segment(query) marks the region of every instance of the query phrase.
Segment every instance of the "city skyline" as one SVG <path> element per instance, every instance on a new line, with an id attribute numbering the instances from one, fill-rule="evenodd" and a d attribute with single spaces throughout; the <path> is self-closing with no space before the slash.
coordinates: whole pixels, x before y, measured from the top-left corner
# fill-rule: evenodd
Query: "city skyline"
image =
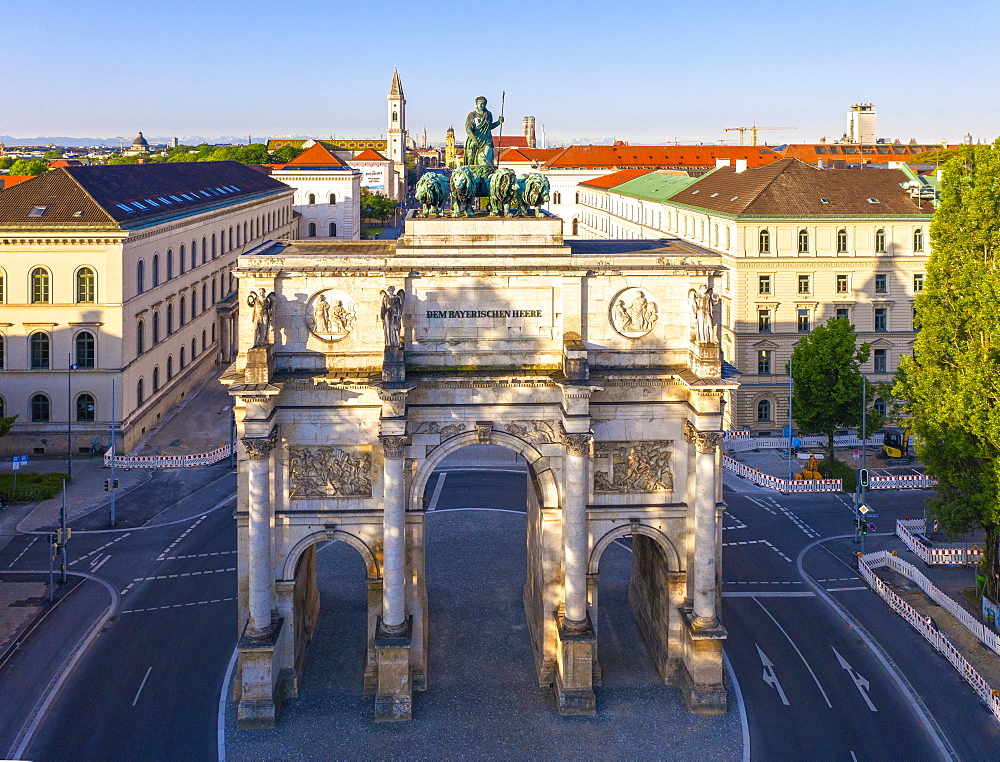
<path id="1" fill-rule="evenodd" d="M 6 73 L 0 93 L 8 107 L 0 124 L 0 133 L 21 139 L 49 135 L 131 139 L 140 130 L 151 136 L 379 136 L 385 129 L 385 99 L 394 66 L 399 69 L 408 102 L 408 128 L 415 138 L 426 128 L 430 142 L 440 143 L 449 125 L 461 132 L 464 117 L 482 93 L 497 116 L 503 90 L 510 134 L 519 132 L 521 115 L 534 115 L 550 143 L 613 137 L 633 143 L 718 142 L 737 138 L 724 128 L 749 126 L 798 128 L 760 134 L 770 144 L 840 139 L 850 103 L 873 102 L 878 110 L 879 137 L 924 143 L 959 142 L 966 133 L 988 142 L 996 136 L 997 106 L 979 101 L 979 92 L 994 90 L 1000 77 L 994 63 L 997 44 L 988 31 L 1000 17 L 995 5 L 974 1 L 964 7 L 982 23 L 962 25 L 911 13 L 912 6 L 891 0 L 870 4 L 850 3 L 835 12 L 778 2 L 750 7 L 730 2 L 709 9 L 645 7 L 628 1 L 611 16 L 596 2 L 550 4 L 544 15 L 526 3 L 504 4 L 502 13 L 487 8 L 476 18 L 454 0 L 436 6 L 433 18 L 409 18 L 399 2 L 385 2 L 376 16 L 344 13 L 329 25 L 338 33 L 303 41 L 301 29 L 318 28 L 307 21 L 328 10 L 310 0 L 293 5 L 284 29 L 261 30 L 268 6 L 252 0 L 235 16 L 219 1 L 193 5 L 177 0 L 162 7 L 171 19 L 133 34 L 114 24 L 80 29 L 68 22 L 46 29 L 46 56 L 38 56 L 21 21 L 8 22 L 3 60 Z M 906 33 L 914 42 L 911 53 L 864 32 L 878 18 L 905 19 Z M 63 8 L 51 0 L 30 5 L 20 0 L 9 6 L 8 19 L 66 16 Z M 126 14 L 131 6 L 84 0 L 77 16 Z M 497 61 L 463 65 L 484 44 Z M 247 55 L 253 41 L 269 49 L 272 55 Z M 93 86 L 66 81 L 71 70 Z M 369 41 L 369 46 L 337 43 L 342 38 Z M 465 50 L 463 35 L 475 33 L 477 39 Z M 955 75 L 975 71 L 975 79 Z"/>

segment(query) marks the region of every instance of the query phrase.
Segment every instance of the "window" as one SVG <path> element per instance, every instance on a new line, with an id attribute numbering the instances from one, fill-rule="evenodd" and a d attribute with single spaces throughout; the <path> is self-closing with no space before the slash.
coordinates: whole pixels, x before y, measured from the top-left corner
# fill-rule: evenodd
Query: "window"
<path id="1" fill-rule="evenodd" d="M 206 332 L 203 330 L 201 334 L 201 346 L 203 352 L 207 347 L 206 336 Z"/>
<path id="2" fill-rule="evenodd" d="M 185 252 L 185 247 L 182 243 L 179 250 L 178 260 L 179 264 L 179 274 L 184 274 L 185 270 L 186 259 Z M 195 244 L 192 242 L 192 246 Z"/>
<path id="3" fill-rule="evenodd" d="M 87 393 L 82 393 L 77 396 L 76 401 L 76 420 L 79 422 L 91 422 L 95 421 L 96 415 L 96 404 L 93 396 Z"/>
<path id="4" fill-rule="evenodd" d="M 207 308 L 207 284 L 203 284 L 201 292 L 201 308 L 203 313 Z"/>
<path id="5" fill-rule="evenodd" d="M 887 276 L 885 273 L 875 274 L 874 287 L 875 293 L 884 294 L 888 292 L 887 285 Z"/>
<path id="6" fill-rule="evenodd" d="M 876 231 L 875 238 L 875 253 L 886 253 L 886 235 L 885 230 L 880 228 Z"/>
<path id="7" fill-rule="evenodd" d="M 811 293 L 811 276 L 807 274 L 800 274 L 798 277 L 798 294 L 807 294 Z"/>
<path id="8" fill-rule="evenodd" d="M 168 249 L 166 257 L 166 278 L 169 282 L 173 277 L 173 258 L 174 260 L 172 249 Z"/>
<path id="9" fill-rule="evenodd" d="M 30 278 L 31 282 L 31 303 L 50 303 L 50 289 L 51 285 L 49 272 L 45 268 L 39 267 L 32 270 Z"/>
<path id="10" fill-rule="evenodd" d="M 152 380 L 153 384 L 153 390 L 155 394 L 159 389 L 159 367 L 155 366 L 153 370 Z"/>
<path id="11" fill-rule="evenodd" d="M 580 203 L 580 197 L 578 192 L 576 193 L 575 194 L 575 203 L 578 204 Z"/>
<path id="12" fill-rule="evenodd" d="M 914 231 L 913 238 L 913 252 L 924 252 L 924 234 L 923 230 L 918 228 Z"/>
<path id="13" fill-rule="evenodd" d="M 810 315 L 808 309 L 797 309 L 797 328 L 799 333 L 808 333 L 810 330 Z"/>
<path id="14" fill-rule="evenodd" d="M 236 230 L 236 243 L 237 247 L 241 246 L 245 239 L 246 227 L 245 222 L 242 230 L 238 224 Z M 243 233 L 241 237 L 241 232 Z"/>
<path id="15" fill-rule="evenodd" d="M 80 368 L 94 368 L 96 363 L 96 342 L 94 334 L 88 331 L 82 331 L 76 335 L 75 342 L 75 363 Z"/>
<path id="16" fill-rule="evenodd" d="M 849 320 L 849 307 L 836 307 L 835 318 L 841 318 Z"/>
<path id="17" fill-rule="evenodd" d="M 884 307 L 880 307 L 874 309 L 874 330 L 880 332 L 887 331 L 887 315 L 888 309 Z"/>
<path id="18" fill-rule="evenodd" d="M 50 340 L 48 334 L 41 332 L 33 334 L 30 338 L 30 369 L 48 369 L 50 366 Z"/>
<path id="19" fill-rule="evenodd" d="M 186 298 L 181 295 L 179 303 L 179 325 L 182 326 L 185 324 L 186 316 Z"/>
<path id="20" fill-rule="evenodd" d="M 561 204 L 561 192 L 553 192 L 551 200 L 553 204 Z"/>
<path id="21" fill-rule="evenodd" d="M 227 251 L 233 249 L 233 228 L 230 226 L 228 230 L 228 235 L 225 248 Z"/>
<path id="22" fill-rule="evenodd" d="M 197 356 L 196 339 L 192 337 L 191 344 L 191 353 L 192 361 Z"/>
<path id="23" fill-rule="evenodd" d="M 216 234 L 213 233 L 212 237 L 211 256 L 214 261 L 217 255 L 217 249 Z M 204 246 L 202 252 L 203 262 L 205 259 L 206 253 L 205 253 Z"/>
<path id="24" fill-rule="evenodd" d="M 759 236 L 759 253 L 770 253 L 771 249 L 770 244 L 770 232 L 765 229 L 760 231 Z"/>
<path id="25" fill-rule="evenodd" d="M 801 229 L 798 234 L 798 253 L 807 253 L 809 250 L 809 232 L 805 229 Z"/>
<path id="26" fill-rule="evenodd" d="M 873 354 L 874 372 L 879 373 L 885 373 L 887 370 L 887 349 L 874 349 Z"/>
<path id="27" fill-rule="evenodd" d="M 331 205 L 335 205 L 336 203 L 336 194 L 334 193 L 330 193 L 329 196 L 329 204 Z"/>
<path id="28" fill-rule="evenodd" d="M 914 293 L 921 293 L 924 288 L 924 274 L 921 273 L 913 275 L 913 289 Z"/>
<path id="29" fill-rule="evenodd" d="M 5 412 L 6 414 L 5 402 L 1 396 L 0 399 L 0 418 L 6 417 Z"/>
<path id="30" fill-rule="evenodd" d="M 152 329 L 152 345 L 154 346 L 159 343 L 160 338 L 159 325 L 159 312 L 154 312 L 153 316 Z"/>
<path id="31" fill-rule="evenodd" d="M 887 407 L 886 403 L 882 400 L 876 400 L 873 405 L 875 412 L 880 416 L 884 418 L 887 414 Z"/>
<path id="32" fill-rule="evenodd" d="M 310 193 L 309 195 L 308 193 L 307 204 L 311 206 L 316 204 L 316 197 L 314 193 Z"/>
<path id="33" fill-rule="evenodd" d="M 571 225 L 571 235 L 575 236 L 579 235 L 579 219 L 573 218 Z"/>
<path id="34" fill-rule="evenodd" d="M 309 223 L 308 228 L 307 237 L 315 237 L 316 233 L 317 227 L 315 223 Z"/>
<path id="35" fill-rule="evenodd" d="M 76 286 L 76 299 L 77 303 L 92 303 L 96 301 L 96 278 L 94 270 L 89 267 L 82 267 L 77 271 Z"/>
<path id="36" fill-rule="evenodd" d="M 849 276 L 846 274 L 838 274 L 836 277 L 836 294 L 845 294 L 849 293 Z"/>
<path id="37" fill-rule="evenodd" d="M 3 369 L 5 366 L 5 337 L 0 333 L 0 369 Z M 1 411 L 0 413 L 0 418 L 4 417 Z"/>
<path id="38" fill-rule="evenodd" d="M 166 312 L 166 333 L 168 336 L 173 334 L 173 324 L 174 320 L 173 309 L 173 304 L 168 304 Z"/>
<path id="39" fill-rule="evenodd" d="M 0 304 L 5 303 L 5 278 L 4 274 L 2 270 L 0 270 Z"/>
<path id="40" fill-rule="evenodd" d="M 772 419 L 772 406 L 770 400 L 764 399 L 758 402 L 756 411 L 757 413 L 757 422 L 770 422 Z"/>
<path id="41" fill-rule="evenodd" d="M 837 234 L 837 253 L 848 253 L 848 235 L 846 229 L 840 229 Z"/>
<path id="42" fill-rule="evenodd" d="M 144 320 L 139 320 L 137 324 L 137 356 L 144 353 Z"/>
<path id="43" fill-rule="evenodd" d="M 758 291 L 760 295 L 768 295 L 772 294 L 772 275 L 760 275 L 758 279 Z"/>
<path id="44" fill-rule="evenodd" d="M 213 277 L 211 290 L 212 298 L 212 304 L 215 304 L 217 300 L 217 280 Z"/>
<path id="45" fill-rule="evenodd" d="M 139 294 L 143 293 L 145 289 L 144 276 L 144 261 L 140 259 L 137 264 L 137 291 Z"/>
<path id="46" fill-rule="evenodd" d="M 186 364 L 186 347 L 182 345 L 180 349 L 179 359 L 180 361 L 180 368 L 183 369 Z"/>
<path id="47" fill-rule="evenodd" d="M 758 310 L 758 331 L 761 333 L 771 333 L 771 315 L 770 310 Z"/>
<path id="48" fill-rule="evenodd" d="M 329 237 L 335 237 L 337 234 L 337 228 L 336 223 L 331 222 L 329 225 L 329 229 L 328 233 Z"/>
<path id="49" fill-rule="evenodd" d="M 772 359 L 772 352 L 769 350 L 762 350 L 757 352 L 758 366 L 758 375 L 771 375 Z"/>
<path id="50" fill-rule="evenodd" d="M 155 253 L 153 257 L 152 272 L 152 285 L 155 289 L 159 284 L 159 255 Z"/>
<path id="51" fill-rule="evenodd" d="M 216 340 L 216 325 L 213 321 L 211 328 L 211 340 L 214 344 Z"/>
<path id="52" fill-rule="evenodd" d="M 137 405 L 142 405 L 144 401 L 144 381 L 141 377 L 137 383 Z"/>
<path id="53" fill-rule="evenodd" d="M 167 381 L 171 380 L 173 376 L 173 360 L 172 356 L 168 356 L 167 363 Z"/>
<path id="54" fill-rule="evenodd" d="M 45 394 L 37 394 L 32 397 L 30 402 L 31 412 L 31 422 L 48 422 L 50 419 L 50 400 Z"/>

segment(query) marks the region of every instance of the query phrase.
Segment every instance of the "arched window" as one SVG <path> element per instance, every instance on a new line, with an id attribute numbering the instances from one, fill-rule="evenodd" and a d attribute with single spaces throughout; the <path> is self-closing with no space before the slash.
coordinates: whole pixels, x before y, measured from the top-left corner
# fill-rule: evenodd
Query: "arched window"
<path id="1" fill-rule="evenodd" d="M 182 326 L 185 324 L 186 318 L 186 298 L 183 296 L 181 296 L 179 302 L 179 325 Z"/>
<path id="2" fill-rule="evenodd" d="M 51 279 L 48 270 L 42 267 L 37 267 L 32 270 L 30 275 L 31 287 L 31 303 L 49 303 L 51 300 Z"/>
<path id="3" fill-rule="evenodd" d="M 155 394 L 159 389 L 159 366 L 154 366 L 152 377 L 153 389 Z"/>
<path id="4" fill-rule="evenodd" d="M 211 328 L 211 339 L 212 343 L 215 343 L 216 339 L 216 325 L 213 321 Z"/>
<path id="5" fill-rule="evenodd" d="M 308 237 L 316 237 L 316 224 L 311 222 L 308 226 Z"/>
<path id="6" fill-rule="evenodd" d="M 756 418 L 757 422 L 772 422 L 772 406 L 770 400 L 766 399 L 763 399 L 758 402 L 756 410 Z"/>
<path id="7" fill-rule="evenodd" d="M 334 193 L 330 193 L 329 196 L 329 204 L 331 205 L 335 205 L 336 203 L 336 194 Z"/>
<path id="8" fill-rule="evenodd" d="M 153 313 L 152 332 L 152 345 L 154 346 L 159 343 L 160 338 L 159 325 L 159 315 L 158 311 Z"/>
<path id="9" fill-rule="evenodd" d="M 144 381 L 141 377 L 137 383 L 137 405 L 142 405 L 144 401 Z"/>
<path id="10" fill-rule="evenodd" d="M 798 233 L 798 253 L 805 253 L 809 252 L 809 232 L 805 229 L 801 229 Z"/>
<path id="11" fill-rule="evenodd" d="M 315 205 L 316 199 L 316 197 L 314 193 L 309 193 L 307 199 L 307 204 L 311 206 Z"/>
<path id="12" fill-rule="evenodd" d="M 337 228 L 336 223 L 331 222 L 329 225 L 329 236 L 334 238 L 337 234 Z"/>
<path id="13" fill-rule="evenodd" d="M 913 238 L 913 248 L 914 252 L 924 252 L 924 234 L 923 229 L 919 228 L 914 231 Z"/>
<path id="14" fill-rule="evenodd" d="M 216 235 L 214 232 L 212 235 L 212 242 L 211 251 L 212 259 L 215 259 L 217 254 L 216 239 Z M 203 258 L 205 254 L 203 246 Z"/>
<path id="15" fill-rule="evenodd" d="M 96 365 L 96 342 L 94 334 L 89 331 L 81 331 L 76 335 L 75 342 L 75 363 L 80 368 L 94 368 Z"/>
<path id="16" fill-rule="evenodd" d="M 172 249 L 168 249 L 166 257 L 166 280 L 170 281 L 173 277 L 173 254 Z"/>
<path id="17" fill-rule="evenodd" d="M 201 334 L 201 341 L 202 351 L 204 351 L 207 347 L 206 334 L 207 333 L 203 330 Z"/>
<path id="18" fill-rule="evenodd" d="M 76 420 L 79 422 L 93 422 L 96 418 L 96 403 L 94 397 L 88 393 L 80 393 L 76 399 Z"/>
<path id="19" fill-rule="evenodd" d="M 6 343 L 4 335 L 0 333 L 0 370 L 5 369 L 5 353 Z M 4 417 L 1 411 L 0 413 L 0 418 Z"/>
<path id="20" fill-rule="evenodd" d="M 716 223 L 713 228 L 713 233 L 714 245 L 718 248 L 720 240 L 719 231 L 719 227 Z"/>
<path id="21" fill-rule="evenodd" d="M 241 230 L 239 225 L 237 225 L 236 230 L 236 246 L 238 247 L 242 245 L 241 236 Z"/>
<path id="22" fill-rule="evenodd" d="M 31 412 L 31 422 L 48 422 L 50 419 L 50 400 L 45 394 L 37 394 L 32 397 L 30 402 Z"/>
<path id="23" fill-rule="evenodd" d="M 30 369 L 48 369 L 50 366 L 50 339 L 47 333 L 39 332 L 31 335 L 29 343 L 30 345 Z"/>
<path id="24" fill-rule="evenodd" d="M 207 284 L 202 284 L 201 301 L 201 307 L 203 313 L 207 308 Z"/>
<path id="25" fill-rule="evenodd" d="M 182 243 L 179 250 L 179 273 L 184 275 L 186 264 L 186 258 L 185 247 Z"/>
<path id="26" fill-rule="evenodd" d="M 139 294 L 143 293 L 145 289 L 144 270 L 144 261 L 140 259 L 137 264 L 137 291 Z"/>
<path id="27" fill-rule="evenodd" d="M 173 331 L 174 314 L 173 313 L 173 305 L 168 303 L 166 311 L 166 332 L 167 336 L 172 335 Z"/>
<path id="28" fill-rule="evenodd" d="M 574 218 L 571 225 L 572 235 L 577 236 L 579 233 L 579 220 L 576 218 Z"/>
<path id="29" fill-rule="evenodd" d="M 725 229 L 725 250 L 729 250 L 731 246 L 731 231 L 728 225 Z"/>
<path id="30" fill-rule="evenodd" d="M 227 251 L 233 249 L 233 228 L 230 226 L 228 230 L 228 237 L 226 249 Z"/>
<path id="31" fill-rule="evenodd" d="M 553 192 L 551 198 L 551 202 L 554 204 L 561 204 L 561 196 L 560 192 Z"/>
<path id="32" fill-rule="evenodd" d="M 171 380 L 173 376 L 173 359 L 171 354 L 167 360 L 167 381 Z"/>
<path id="33" fill-rule="evenodd" d="M 216 278 L 213 278 L 212 283 L 211 291 L 212 297 L 212 304 L 215 304 L 217 301 L 217 282 Z"/>
<path id="34" fill-rule="evenodd" d="M 837 253 L 848 253 L 848 234 L 846 229 L 840 229 L 837 233 Z"/>
<path id="35" fill-rule="evenodd" d="M 77 271 L 76 284 L 76 299 L 77 303 L 94 303 L 96 300 L 96 276 L 94 270 L 89 267 L 82 267 Z"/>
<path id="36" fill-rule="evenodd" d="M 248 224 L 244 220 L 243 227 L 243 242 L 245 243 L 249 241 L 248 232 Z M 239 228 L 237 228 L 238 232 L 238 239 L 239 237 Z"/>
<path id="37" fill-rule="evenodd" d="M 4 272 L 0 268 L 0 304 L 5 303 L 6 301 L 5 278 Z"/>
<path id="38" fill-rule="evenodd" d="M 159 255 L 154 253 L 152 268 L 152 285 L 155 289 L 159 284 Z"/>
<path id="39" fill-rule="evenodd" d="M 580 203 L 580 196 L 579 192 L 576 192 L 575 195 L 575 203 L 578 204 Z"/>
<path id="40" fill-rule="evenodd" d="M 759 253 L 770 253 L 771 249 L 770 242 L 770 232 L 766 229 L 762 229 L 759 233 Z"/>
<path id="41" fill-rule="evenodd" d="M 144 354 L 144 321 L 140 319 L 137 323 L 137 332 L 136 336 L 137 346 L 137 356 Z"/>
<path id="42" fill-rule="evenodd" d="M 179 356 L 180 366 L 181 370 L 186 366 L 186 347 L 182 345 L 180 348 Z"/>
<path id="43" fill-rule="evenodd" d="M 886 253 L 886 234 L 884 229 L 880 228 L 875 232 L 875 253 Z"/>
<path id="44" fill-rule="evenodd" d="M 196 343 L 196 339 L 192 337 L 191 344 L 191 355 L 193 361 L 197 355 Z"/>

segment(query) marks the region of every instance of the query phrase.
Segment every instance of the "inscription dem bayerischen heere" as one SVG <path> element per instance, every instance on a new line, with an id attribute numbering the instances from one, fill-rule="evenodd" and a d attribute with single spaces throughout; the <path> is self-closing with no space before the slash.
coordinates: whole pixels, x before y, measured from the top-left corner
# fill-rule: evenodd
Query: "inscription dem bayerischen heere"
<path id="1" fill-rule="evenodd" d="M 426 319 L 464 319 L 487 318 L 537 318 L 542 317 L 542 310 L 426 310 Z"/>

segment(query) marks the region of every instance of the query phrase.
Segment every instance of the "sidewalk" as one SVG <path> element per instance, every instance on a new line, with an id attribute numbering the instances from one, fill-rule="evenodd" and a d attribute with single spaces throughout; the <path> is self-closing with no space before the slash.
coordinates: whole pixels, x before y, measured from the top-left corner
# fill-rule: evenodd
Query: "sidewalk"
<path id="1" fill-rule="evenodd" d="M 221 370 L 192 390 L 181 404 L 175 408 L 141 441 L 132 455 L 184 455 L 210 452 L 230 441 L 232 420 L 232 400 L 225 387 L 218 381 Z"/>

